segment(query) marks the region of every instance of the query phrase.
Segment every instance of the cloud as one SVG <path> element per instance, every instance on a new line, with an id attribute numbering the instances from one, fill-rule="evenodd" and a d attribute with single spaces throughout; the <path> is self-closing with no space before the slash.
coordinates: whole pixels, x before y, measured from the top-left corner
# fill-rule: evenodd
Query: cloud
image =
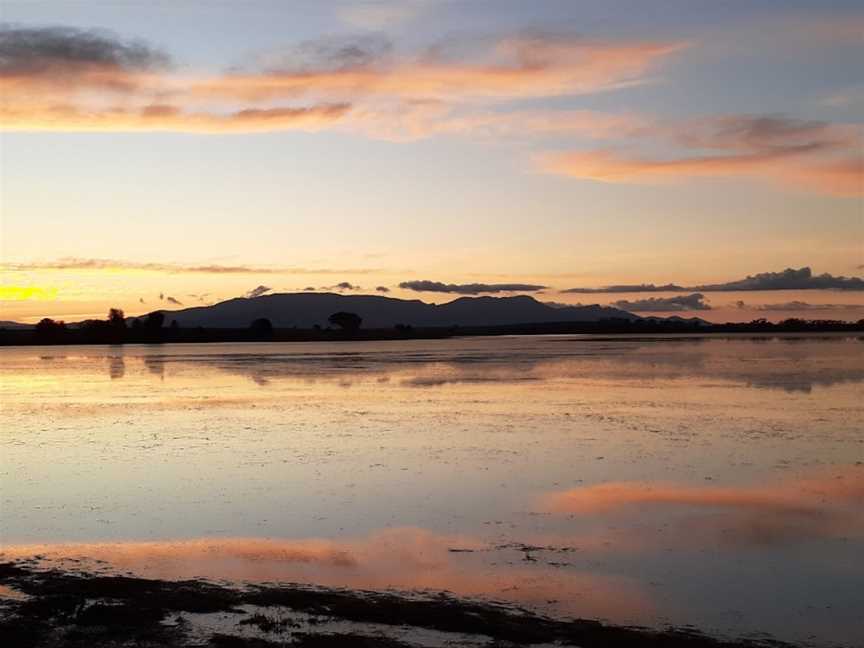
<path id="1" fill-rule="evenodd" d="M 684 296 L 651 298 L 631 301 L 625 300 L 618 300 L 612 305 L 624 310 L 638 312 L 659 312 L 705 310 L 711 310 L 711 306 L 704 301 L 704 295 L 700 293 L 692 293 L 694 294 Z"/>
<path id="2" fill-rule="evenodd" d="M 348 103 L 332 103 L 298 108 L 283 107 L 262 109 L 249 108 L 223 114 L 186 111 L 175 105 L 150 105 L 137 109 L 110 107 L 96 111 L 69 105 L 0 105 L 0 124 L 5 131 L 96 131 L 100 132 L 153 131 L 206 133 L 251 133 L 290 130 L 314 131 L 328 127 L 345 116 L 351 110 Z"/>
<path id="3" fill-rule="evenodd" d="M 378 286 L 375 288 L 376 292 L 385 293 L 389 293 L 390 291 L 389 287 L 383 286 Z"/>
<path id="4" fill-rule="evenodd" d="M 828 273 L 814 275 L 810 267 L 803 267 L 799 269 L 788 268 L 779 272 L 769 272 L 748 276 L 743 279 L 717 284 L 710 284 L 699 286 L 696 290 L 709 291 L 747 291 L 821 289 L 834 289 L 859 291 L 864 290 L 864 279 L 854 277 L 834 276 Z"/>
<path id="5" fill-rule="evenodd" d="M 810 267 L 803 267 L 798 269 L 788 268 L 779 272 L 769 272 L 749 275 L 743 279 L 715 284 L 707 284 L 692 286 L 683 286 L 672 283 L 663 285 L 647 284 L 625 284 L 594 288 L 579 287 L 566 289 L 560 292 L 582 294 L 662 292 L 718 292 L 829 289 L 856 291 L 864 291 L 864 278 L 835 276 L 828 273 L 814 275 Z"/>
<path id="6" fill-rule="evenodd" d="M 453 293 L 457 294 L 470 295 L 485 293 L 518 292 L 535 292 L 546 289 L 547 286 L 528 284 L 511 283 L 491 284 L 476 283 L 468 284 L 448 284 L 426 280 L 400 282 L 399 287 L 403 289 L 421 292 Z"/>
<path id="7" fill-rule="evenodd" d="M 361 286 L 345 281 L 329 286 L 323 286 L 319 289 L 324 290 L 335 290 L 341 292 L 346 291 L 350 291 L 361 290 Z M 310 287 L 306 289 L 316 290 Z"/>
<path id="8" fill-rule="evenodd" d="M 183 305 L 182 302 L 181 302 L 173 297 L 169 296 L 166 296 L 165 300 L 172 304 L 179 305 Z"/>
<path id="9" fill-rule="evenodd" d="M 366 274 L 378 272 L 378 269 L 360 268 L 335 269 L 331 268 L 314 268 L 210 264 L 202 265 L 155 262 L 142 262 L 111 259 L 102 259 L 66 257 L 53 261 L 18 262 L 0 264 L 0 271 L 10 272 L 19 271 L 138 271 L 168 273 L 221 274 L 308 274 L 312 275 L 343 274 Z"/>
<path id="10" fill-rule="evenodd" d="M 242 106 L 215 113 L 195 105 L 184 95 L 188 80 L 167 73 L 168 56 L 144 44 L 125 40 L 109 32 L 58 27 L 26 28 L 5 26 L 0 29 L 0 90 L 4 97 L 0 111 L 0 125 L 4 130 L 115 131 L 166 131 L 216 133 L 244 133 L 292 129 L 313 130 L 325 127 L 345 116 L 351 107 L 345 102 L 324 102 L 309 106 Z M 154 99 L 173 98 L 181 104 L 154 103 Z"/>
<path id="11" fill-rule="evenodd" d="M 853 125 L 797 120 L 779 116 L 739 115 L 687 121 L 678 125 L 659 126 L 644 132 L 684 151 L 694 153 L 661 157 L 639 155 L 612 150 L 584 150 L 541 154 L 535 157 L 536 164 L 544 172 L 609 183 L 674 183 L 690 178 L 706 177 L 725 178 L 741 177 L 769 181 L 784 187 L 840 196 L 861 195 L 864 179 L 863 139 L 859 128 Z"/>
<path id="12" fill-rule="evenodd" d="M 258 286 L 250 290 L 244 294 L 244 298 L 255 298 L 260 296 L 272 290 L 272 288 L 268 286 L 262 285 L 258 285 Z"/>
<path id="13" fill-rule="evenodd" d="M 581 287 L 565 289 L 559 292 L 566 294 L 568 293 L 581 294 L 614 293 L 666 292 L 686 292 L 688 289 L 676 284 L 654 285 L 656 284 L 625 284 L 623 285 L 614 285 L 598 288 L 587 288 Z"/>
<path id="14" fill-rule="evenodd" d="M 834 303 L 820 304 L 809 303 L 795 300 L 787 302 L 750 305 L 740 300 L 735 303 L 736 308 L 743 310 L 762 311 L 832 311 L 856 309 L 860 310 L 864 309 L 864 303 L 860 304 L 838 304 Z"/>
<path id="15" fill-rule="evenodd" d="M 600 92 L 642 82 L 646 74 L 686 45 L 680 41 L 594 40 L 571 34 L 524 33 L 496 38 L 451 39 L 413 53 L 397 51 L 388 40 L 372 35 L 350 38 L 324 38 L 260 56 L 251 68 L 206 75 L 177 74 L 168 68 L 168 56 L 146 45 L 128 41 L 109 33 L 63 28 L 3 28 L 0 32 L 0 87 L 6 99 L 0 110 L 0 126 L 6 130 L 105 131 L 157 131 L 211 133 L 253 133 L 296 129 L 313 131 L 345 123 L 349 130 L 396 139 L 450 133 L 594 132 L 610 129 L 617 118 L 563 113 L 546 119 L 542 113 L 509 116 L 485 109 L 474 116 L 470 107 L 476 103 Z M 354 19 L 394 19 L 417 10 L 421 3 L 377 3 L 348 10 Z M 405 132 L 390 132 L 401 123 Z"/>
<path id="16" fill-rule="evenodd" d="M 54 93 L 71 89 L 91 88 L 116 92 L 132 92 L 147 79 L 144 75 L 165 67 L 169 63 L 166 55 L 141 43 L 123 40 L 109 32 L 59 27 L 36 28 L 4 25 L 0 30 L 0 91 L 30 94 L 36 92 Z"/>
<path id="17" fill-rule="evenodd" d="M 303 60 L 301 66 L 292 60 L 257 72 L 235 73 L 200 81 L 190 91 L 198 97 L 260 101 L 308 96 L 323 97 L 371 97 L 393 99 L 434 99 L 452 101 L 484 99 L 513 99 L 580 94 L 597 92 L 637 82 L 663 59 L 685 47 L 686 43 L 669 41 L 615 41 L 593 40 L 571 34 L 523 33 L 493 40 L 476 38 L 469 41 L 440 43 L 419 55 L 395 57 L 379 46 L 370 49 L 368 37 L 352 47 L 344 45 L 336 51 L 350 53 L 349 57 L 332 55 L 333 48 L 322 47 L 323 55 L 316 61 Z"/>

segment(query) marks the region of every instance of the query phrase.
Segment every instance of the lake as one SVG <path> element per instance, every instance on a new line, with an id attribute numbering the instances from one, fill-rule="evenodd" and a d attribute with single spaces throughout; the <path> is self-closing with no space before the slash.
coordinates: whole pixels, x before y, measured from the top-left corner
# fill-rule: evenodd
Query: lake
<path id="1" fill-rule="evenodd" d="M 22 347 L 0 349 L 2 554 L 7 558 L 39 556 L 46 563 L 93 566 L 161 578 L 207 578 L 237 581 L 287 581 L 363 589 L 438 590 L 508 602 L 554 615 L 656 626 L 690 624 L 707 631 L 733 635 L 766 632 L 782 640 L 864 643 L 864 344 L 859 337 L 828 335 L 759 338 L 538 336 L 378 342 Z"/>

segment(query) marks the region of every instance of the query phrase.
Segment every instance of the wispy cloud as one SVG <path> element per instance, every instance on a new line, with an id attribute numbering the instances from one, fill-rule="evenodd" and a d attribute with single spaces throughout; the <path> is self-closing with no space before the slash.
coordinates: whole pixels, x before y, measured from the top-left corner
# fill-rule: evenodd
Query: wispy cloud
<path id="1" fill-rule="evenodd" d="M 486 284 L 485 283 L 451 284 L 427 280 L 417 280 L 400 282 L 399 287 L 403 289 L 422 292 L 455 293 L 455 294 L 472 295 L 486 293 L 519 292 L 536 292 L 548 288 L 545 286 L 532 284 L 512 283 Z"/>
<path id="2" fill-rule="evenodd" d="M 0 107 L 0 127 L 7 130 L 118 131 L 170 131 L 216 133 L 251 132 L 292 129 L 316 130 L 342 118 L 351 107 L 345 102 L 327 102 L 306 106 L 242 106 L 222 112 L 207 110 L 189 101 L 182 90 L 189 82 L 172 74 L 168 68 L 169 56 L 144 44 L 124 39 L 109 32 L 58 27 L 23 27 L 6 25 L 0 28 L 0 89 L 5 97 Z M 165 98 L 172 98 L 181 104 L 166 103 Z"/>
<path id="3" fill-rule="evenodd" d="M 741 177 L 768 181 L 791 189 L 802 189 L 830 195 L 848 196 L 861 194 L 864 181 L 864 137 L 859 127 L 791 119 L 780 116 L 739 115 L 688 121 L 679 125 L 664 125 L 642 131 L 647 135 L 658 138 L 690 154 L 662 157 L 625 153 L 610 149 L 545 153 L 535 157 L 540 170 L 550 173 L 609 183 L 672 183 L 699 177 Z"/>
<path id="4" fill-rule="evenodd" d="M 157 262 L 142 262 L 111 259 L 102 259 L 67 257 L 52 261 L 17 262 L 0 264 L 0 271 L 12 272 L 17 271 L 137 271 L 171 273 L 222 274 L 274 274 L 297 275 L 365 274 L 378 272 L 381 270 L 366 268 L 348 268 L 344 269 L 238 265 L 205 264 L 201 265 Z"/>
<path id="5" fill-rule="evenodd" d="M 562 293 L 588 294 L 615 293 L 663 292 L 724 292 L 747 291 L 796 290 L 809 290 L 830 289 L 856 291 L 864 291 L 864 279 L 856 277 L 835 276 L 828 273 L 814 275 L 810 267 L 803 267 L 799 269 L 788 268 L 779 272 L 766 272 L 748 276 L 743 279 L 714 284 L 706 284 L 686 287 L 675 283 L 660 285 L 642 283 L 638 284 L 624 284 L 595 288 L 580 287 L 563 290 Z"/>
<path id="6" fill-rule="evenodd" d="M 98 131 L 102 132 L 153 131 L 201 133 L 246 133 L 267 132 L 290 129 L 295 130 L 313 131 L 328 127 L 345 116 L 350 111 L 350 105 L 345 103 L 323 104 L 309 107 L 287 108 L 246 109 L 220 114 L 214 113 L 186 111 L 178 106 L 163 104 L 145 106 L 139 109 L 112 107 L 96 111 L 64 104 L 27 106 L 22 104 L 12 106 L 0 105 L 0 124 L 4 130 L 35 131 Z"/>
<path id="7" fill-rule="evenodd" d="M 124 39 L 110 33 L 67 28 L 5 27 L 0 30 L 0 86 L 6 98 L 0 107 L 0 127 L 11 130 L 120 131 L 167 131 L 213 133 L 246 133 L 294 129 L 311 130 L 333 127 L 353 116 L 348 128 L 376 136 L 398 114 L 410 138 L 425 133 L 550 131 L 608 129 L 611 122 L 573 113 L 546 120 L 541 114 L 516 116 L 496 115 L 486 106 L 477 114 L 453 108 L 523 99 L 600 92 L 640 82 L 664 60 L 687 45 L 681 41 L 599 40 L 563 33 L 523 33 L 495 38 L 451 39 L 413 53 L 398 51 L 385 39 L 368 35 L 357 38 L 326 38 L 301 44 L 286 51 L 263 54 L 252 68 L 196 77 L 177 73 L 168 66 L 168 56 L 146 45 Z M 356 15 L 407 14 L 405 4 L 370 5 Z"/>
<path id="8" fill-rule="evenodd" d="M 494 39 L 475 38 L 461 42 L 453 40 L 438 44 L 417 55 L 394 56 L 389 48 L 367 38 L 353 42 L 326 40 L 318 46 L 316 60 L 305 59 L 298 65 L 293 56 L 282 64 L 272 64 L 263 70 L 244 73 L 233 73 L 200 81 L 190 89 L 194 96 L 262 101 L 303 96 L 326 97 L 370 97 L 393 99 L 432 99 L 454 101 L 485 99 L 513 99 L 580 94 L 603 91 L 639 80 L 663 59 L 685 47 L 684 41 L 594 40 L 571 34 L 525 33 Z"/>

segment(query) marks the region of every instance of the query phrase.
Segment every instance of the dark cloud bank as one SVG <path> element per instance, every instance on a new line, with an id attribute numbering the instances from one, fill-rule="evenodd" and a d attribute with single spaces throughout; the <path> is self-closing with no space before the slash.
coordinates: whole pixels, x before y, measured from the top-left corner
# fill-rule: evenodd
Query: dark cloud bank
<path id="1" fill-rule="evenodd" d="M 832 311 L 845 310 L 864 309 L 864 304 L 838 304 L 834 303 L 822 304 L 816 304 L 794 300 L 788 302 L 753 305 L 748 304 L 743 301 L 739 301 L 735 303 L 736 308 L 743 310 L 764 311 L 769 312 L 774 311 L 778 312 L 791 311 Z"/>
<path id="2" fill-rule="evenodd" d="M 463 284 L 447 284 L 440 282 L 427 280 L 403 281 L 399 284 L 399 288 L 420 292 L 431 292 L 470 295 L 485 293 L 526 292 L 536 292 L 546 289 L 548 286 L 514 283 L 490 284 L 479 283 Z"/>
<path id="3" fill-rule="evenodd" d="M 614 306 L 623 310 L 637 312 L 661 312 L 680 311 L 711 310 L 711 306 L 704 301 L 704 295 L 700 293 L 694 293 L 690 295 L 665 298 L 661 297 L 655 298 L 648 298 L 630 301 L 626 300 L 619 300 L 613 303 Z"/>
<path id="4" fill-rule="evenodd" d="M 5 26 L 0 33 L 0 76 L 43 76 L 51 78 L 67 75 L 71 72 L 86 71 L 94 68 L 143 71 L 166 66 L 169 61 L 168 56 L 139 42 L 122 40 L 109 32 L 94 30 L 82 30 L 64 27 L 31 28 L 20 26 Z"/>
<path id="5" fill-rule="evenodd" d="M 632 284 L 614 285 L 601 288 L 572 288 L 561 291 L 565 293 L 587 294 L 600 293 L 676 292 L 721 292 L 787 290 L 832 289 L 841 290 L 864 291 L 864 279 L 855 277 L 834 276 L 828 273 L 814 275 L 810 267 L 803 267 L 799 269 L 788 268 L 780 272 L 769 272 L 748 276 L 746 278 L 723 283 L 692 286 L 683 286 L 676 284 L 657 285 L 653 284 Z"/>

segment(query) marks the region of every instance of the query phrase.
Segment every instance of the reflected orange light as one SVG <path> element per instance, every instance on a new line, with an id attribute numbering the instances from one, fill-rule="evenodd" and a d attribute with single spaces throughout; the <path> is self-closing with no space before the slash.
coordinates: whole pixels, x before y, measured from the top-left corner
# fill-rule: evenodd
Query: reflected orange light
<path id="1" fill-rule="evenodd" d="M 222 538 L 140 542 L 11 545 L 3 548 L 0 557 L 6 560 L 39 557 L 45 566 L 101 568 L 131 572 L 143 576 L 172 579 L 205 578 L 244 581 L 287 581 L 348 588 L 447 591 L 463 596 L 481 596 L 523 604 L 549 606 L 559 613 L 602 618 L 644 619 L 655 610 L 649 599 L 635 583 L 626 577 L 557 569 L 541 562 L 525 562 L 517 551 L 503 558 L 498 552 L 493 565 L 488 562 L 487 544 L 475 537 L 438 534 L 418 528 L 401 528 L 376 532 L 362 538 L 339 540 L 310 539 L 290 540 L 247 538 Z M 471 551 L 452 552 L 452 548 Z"/>
<path id="2" fill-rule="evenodd" d="M 844 467 L 839 474 L 789 481 L 777 485 L 742 487 L 697 487 L 685 485 L 639 482 L 612 482 L 550 494 L 543 498 L 542 508 L 550 512 L 587 514 L 602 513 L 622 508 L 646 504 L 783 511 L 821 511 L 839 506 L 843 507 L 864 502 L 864 471 L 859 466 Z"/>

